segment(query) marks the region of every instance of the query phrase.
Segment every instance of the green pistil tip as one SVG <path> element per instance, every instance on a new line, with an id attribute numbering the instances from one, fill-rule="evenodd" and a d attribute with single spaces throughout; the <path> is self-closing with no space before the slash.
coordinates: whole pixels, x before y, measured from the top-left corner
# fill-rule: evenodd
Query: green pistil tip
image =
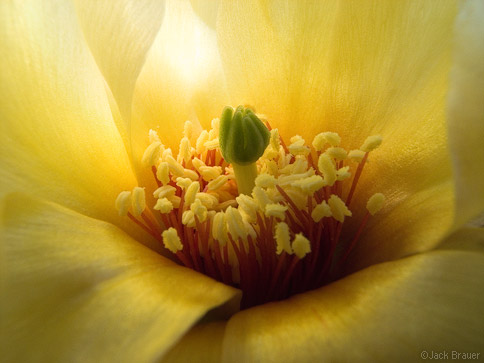
<path id="1" fill-rule="evenodd" d="M 270 133 L 267 128 L 251 109 L 240 106 L 235 110 L 231 107 L 227 106 L 223 110 L 220 122 L 219 141 L 222 154 L 225 160 L 233 165 L 239 191 L 239 193 L 250 194 L 252 190 L 257 173 L 255 162 L 261 157 L 269 143 Z"/>

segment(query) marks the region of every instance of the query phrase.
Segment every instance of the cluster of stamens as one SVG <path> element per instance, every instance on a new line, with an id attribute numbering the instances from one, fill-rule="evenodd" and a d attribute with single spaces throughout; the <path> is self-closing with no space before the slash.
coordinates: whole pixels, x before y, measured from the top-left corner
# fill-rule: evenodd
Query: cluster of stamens
<path id="1" fill-rule="evenodd" d="M 310 147 L 302 137 L 295 135 L 287 145 L 276 130 L 265 123 L 270 131 L 270 143 L 256 164 L 258 174 L 251 195 L 239 194 L 233 168 L 223 158 L 219 145 L 219 119 L 213 119 L 211 131 L 204 130 L 195 137 L 192 123 L 187 120 L 176 158 L 170 148 L 165 147 L 155 131 L 149 131 L 150 144 L 143 155 L 142 164 L 151 169 L 158 188 L 152 192 L 154 200 L 146 200 L 145 188 L 137 187 L 130 191 L 121 192 L 116 201 L 116 207 L 120 215 L 126 216 L 156 239 L 182 264 L 224 283 L 243 290 L 242 308 L 286 298 L 291 295 L 319 287 L 334 280 L 359 239 L 370 217 L 382 208 L 384 197 L 379 192 L 367 201 L 367 211 L 352 237 L 346 240 L 341 238 L 345 218 L 353 216 L 350 207 L 369 152 L 380 146 L 382 139 L 378 136 L 370 136 L 359 149 L 348 151 L 341 147 L 339 134 L 324 132 L 316 135 Z"/>

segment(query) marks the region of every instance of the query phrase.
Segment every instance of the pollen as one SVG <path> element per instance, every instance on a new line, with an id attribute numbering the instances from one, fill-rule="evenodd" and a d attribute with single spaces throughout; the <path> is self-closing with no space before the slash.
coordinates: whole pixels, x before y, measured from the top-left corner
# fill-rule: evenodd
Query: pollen
<path id="1" fill-rule="evenodd" d="M 176 262 L 226 284 L 241 289 L 243 293 L 241 307 L 245 308 L 271 301 L 283 300 L 292 295 L 323 286 L 342 276 L 347 268 L 354 248 L 365 234 L 365 229 L 370 218 L 376 218 L 384 212 L 385 196 L 379 192 L 370 196 L 357 187 L 370 154 L 382 144 L 382 136 L 371 136 L 354 145 L 346 145 L 338 133 L 327 131 L 317 134 L 308 144 L 299 134 L 285 140 L 278 129 L 265 122 L 264 146 L 253 144 L 261 153 L 249 171 L 252 176 L 240 193 L 241 164 L 235 167 L 224 158 L 220 145 L 221 119 L 214 118 L 208 130 L 197 130 L 192 122 L 186 120 L 176 153 L 162 143 L 174 140 L 162 140 L 154 130 L 147 131 L 146 148 L 141 159 L 141 165 L 151 171 L 157 187 L 137 186 L 129 191 L 121 191 L 114 203 L 118 214 L 129 219 L 161 245 Z M 244 115 L 256 121 L 254 112 L 246 108 Z M 264 116 L 258 115 L 257 127 L 261 127 Z M 230 151 L 236 156 L 238 150 Z M 348 219 L 357 220 L 347 224 Z M 366 204 L 366 209 L 359 211 Z"/>

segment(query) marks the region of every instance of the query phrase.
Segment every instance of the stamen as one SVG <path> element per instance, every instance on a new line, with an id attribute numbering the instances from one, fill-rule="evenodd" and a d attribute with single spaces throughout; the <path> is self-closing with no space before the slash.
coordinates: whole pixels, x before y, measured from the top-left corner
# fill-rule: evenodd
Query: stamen
<path id="1" fill-rule="evenodd" d="M 136 187 L 131 191 L 121 192 L 116 199 L 115 206 L 120 216 L 125 216 L 158 241 L 184 265 L 243 291 L 242 308 L 248 307 L 270 301 L 283 299 L 293 294 L 320 287 L 340 277 L 347 268 L 348 258 L 362 237 L 369 218 L 382 209 L 385 199 L 381 193 L 375 193 L 366 203 L 367 210 L 356 229 L 353 223 L 344 223 L 346 218 L 361 214 L 351 210 L 351 201 L 358 197 L 357 186 L 370 152 L 378 148 L 382 141 L 381 136 L 370 136 L 360 147 L 349 152 L 339 146 L 342 138 L 334 132 L 323 132 L 315 136 L 310 146 L 300 135 L 293 136 L 287 145 L 277 128 L 272 129 L 267 121 L 263 124 L 252 110 L 240 107 L 224 109 L 221 119 L 212 120 L 212 129 L 195 132 L 193 124 L 189 120 L 185 124 L 177 155 L 164 145 L 155 131 L 149 130 L 149 142 L 141 161 L 144 167 L 151 168 L 158 187 L 151 191 L 155 201 L 146 200 L 144 187 Z"/>

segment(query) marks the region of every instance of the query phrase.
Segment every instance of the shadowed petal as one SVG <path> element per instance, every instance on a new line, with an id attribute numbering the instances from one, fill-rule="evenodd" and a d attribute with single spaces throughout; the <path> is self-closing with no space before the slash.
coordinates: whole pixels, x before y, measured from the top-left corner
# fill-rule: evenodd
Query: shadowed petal
<path id="1" fill-rule="evenodd" d="M 440 251 L 419 255 L 401 260 L 373 266 L 323 288 L 294 297 L 284 302 L 268 304 L 238 313 L 228 322 L 224 344 L 224 361 L 229 362 L 310 362 L 314 361 L 389 362 L 419 361 L 422 351 L 439 351 L 478 352 L 482 350 L 482 337 L 484 333 L 484 254 L 474 252 Z"/>
<path id="2" fill-rule="evenodd" d="M 9 296 L 0 303 L 2 358 L 6 361 L 33 361 L 42 362 L 65 361 L 98 361 L 143 362 L 156 360 L 165 352 L 201 317 L 209 310 L 225 303 L 229 311 L 236 309 L 238 292 L 233 289 L 171 262 L 143 246 L 112 225 L 80 215 L 57 205 L 14 194 L 7 197 L 3 212 L 2 255 L 2 296 Z"/>

